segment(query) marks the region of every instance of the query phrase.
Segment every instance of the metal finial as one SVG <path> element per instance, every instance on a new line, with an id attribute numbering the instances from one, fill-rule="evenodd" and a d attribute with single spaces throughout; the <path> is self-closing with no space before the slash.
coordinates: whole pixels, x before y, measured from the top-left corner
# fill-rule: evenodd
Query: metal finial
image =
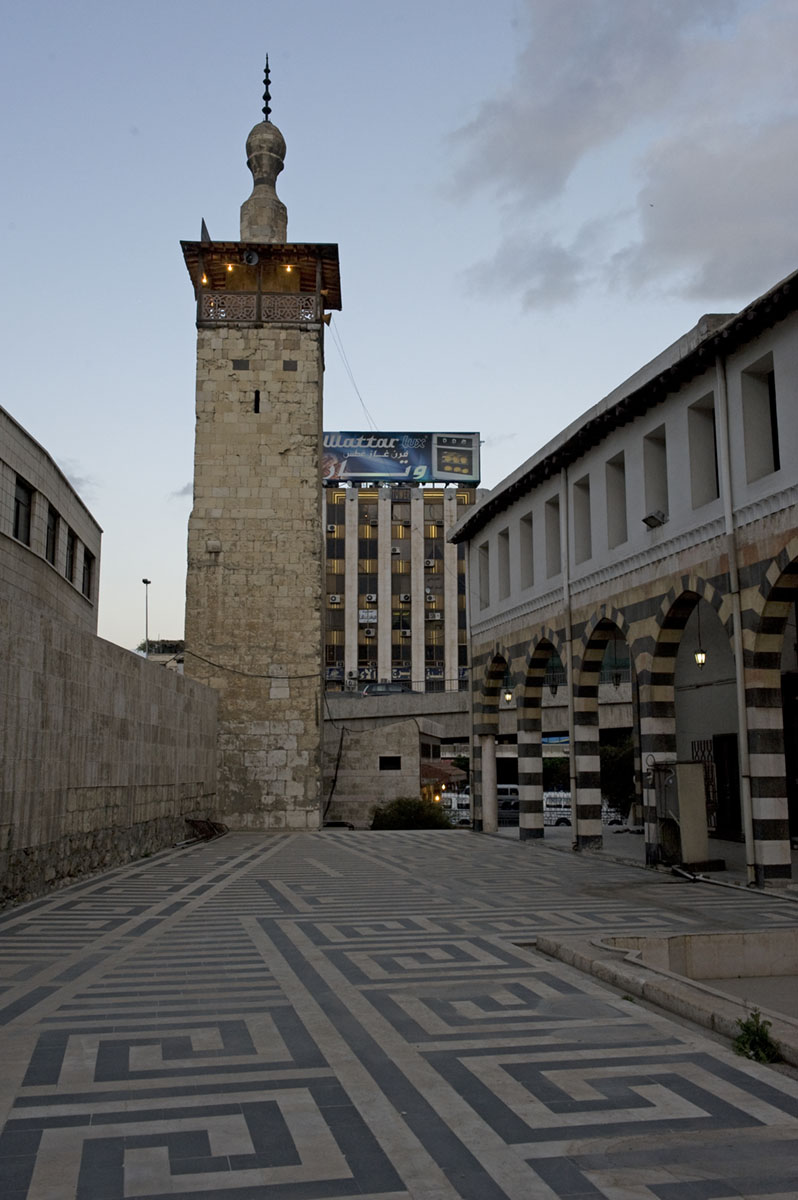
<path id="1" fill-rule="evenodd" d="M 271 111 L 270 102 L 270 83 L 269 60 L 267 54 L 264 75 L 264 91 L 263 95 L 264 105 L 262 111 L 264 115 L 264 121 L 268 123 Z"/>

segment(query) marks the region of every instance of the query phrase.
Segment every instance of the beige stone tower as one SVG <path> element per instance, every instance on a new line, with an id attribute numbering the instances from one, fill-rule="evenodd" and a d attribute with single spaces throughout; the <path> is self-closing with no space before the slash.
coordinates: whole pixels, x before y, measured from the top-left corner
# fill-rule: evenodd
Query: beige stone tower
<path id="1" fill-rule="evenodd" d="M 286 244 L 286 210 L 275 193 L 275 181 L 284 164 L 285 142 L 270 120 L 267 60 L 264 117 L 247 138 L 248 165 L 254 177 L 253 193 L 241 208 L 241 241 L 212 242 L 203 223 L 201 241 L 181 243 L 197 301 L 196 427 L 193 510 L 189 521 L 185 672 L 219 690 L 219 816 L 233 828 L 270 830 L 317 828 L 320 822 L 322 542 L 320 468 L 324 310 L 341 308 L 337 245 Z"/>

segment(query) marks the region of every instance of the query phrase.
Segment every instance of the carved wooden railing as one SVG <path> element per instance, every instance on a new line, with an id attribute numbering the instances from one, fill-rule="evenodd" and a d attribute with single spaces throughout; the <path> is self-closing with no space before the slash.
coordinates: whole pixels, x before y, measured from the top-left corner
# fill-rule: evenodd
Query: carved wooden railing
<path id="1" fill-rule="evenodd" d="M 203 291 L 200 297 L 198 318 L 199 322 L 218 323 L 297 323 L 312 322 L 319 319 L 316 296 L 311 293 L 272 293 Z"/>

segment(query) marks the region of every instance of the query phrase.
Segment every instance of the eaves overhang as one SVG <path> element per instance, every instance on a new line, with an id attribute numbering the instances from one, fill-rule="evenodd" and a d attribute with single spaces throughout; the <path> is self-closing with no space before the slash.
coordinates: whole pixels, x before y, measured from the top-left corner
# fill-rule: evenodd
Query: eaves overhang
<path id="1" fill-rule="evenodd" d="M 200 287 L 200 279 L 203 273 L 208 277 L 208 285 L 212 290 L 225 288 L 229 266 L 245 263 L 247 254 L 254 254 L 255 261 L 289 267 L 298 272 L 300 292 L 315 293 L 318 284 L 324 296 L 324 307 L 339 311 L 342 307 L 338 244 L 233 242 L 199 242 L 181 241 L 185 263 L 196 294 Z"/>
<path id="2" fill-rule="evenodd" d="M 584 414 L 493 489 L 486 498 L 460 521 L 449 535 L 448 541 L 456 544 L 470 540 L 494 518 L 524 496 L 581 458 L 614 431 L 645 414 L 706 370 L 718 356 L 727 356 L 785 318 L 798 307 L 798 274 L 797 270 L 737 314 L 704 317 L 692 331 L 672 347 L 671 361 L 660 370 L 657 359 L 651 364 L 652 372 L 645 382 L 635 386 L 644 369 Z M 689 346 L 680 357 L 679 347 Z"/>

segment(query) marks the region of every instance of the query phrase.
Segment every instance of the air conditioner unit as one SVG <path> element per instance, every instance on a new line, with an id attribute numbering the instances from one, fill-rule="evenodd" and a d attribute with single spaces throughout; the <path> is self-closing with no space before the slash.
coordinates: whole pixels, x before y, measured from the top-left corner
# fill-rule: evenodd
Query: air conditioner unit
<path id="1" fill-rule="evenodd" d="M 333 523 L 331 523 L 326 525 L 326 532 L 332 534 L 336 532 L 337 526 Z"/>
<path id="2" fill-rule="evenodd" d="M 432 568 L 435 564 L 435 560 L 431 559 L 424 559 L 424 568 Z"/>
<path id="3" fill-rule="evenodd" d="M 442 613 L 438 612 L 430 612 L 426 614 L 426 619 L 429 621 L 440 621 L 442 618 Z"/>
<path id="4" fill-rule="evenodd" d="M 411 603 L 411 594 L 407 593 L 399 594 L 399 599 L 400 603 Z"/>
<path id="5" fill-rule="evenodd" d="M 342 596 L 339 594 L 329 594 L 328 599 L 329 603 L 334 604 L 340 604 L 342 601 Z"/>
<path id="6" fill-rule="evenodd" d="M 411 638 L 411 631 L 407 630 L 400 630 L 400 638 Z"/>
<path id="7" fill-rule="evenodd" d="M 370 593 L 365 595 L 365 601 L 368 603 L 377 603 L 377 594 Z"/>
<path id="8" fill-rule="evenodd" d="M 376 630 L 367 627 L 364 631 L 364 637 L 369 638 L 374 638 L 376 635 Z"/>
<path id="9" fill-rule="evenodd" d="M 436 598 L 434 594 L 432 594 L 430 589 L 426 589 L 425 601 L 428 603 L 434 603 Z"/>

